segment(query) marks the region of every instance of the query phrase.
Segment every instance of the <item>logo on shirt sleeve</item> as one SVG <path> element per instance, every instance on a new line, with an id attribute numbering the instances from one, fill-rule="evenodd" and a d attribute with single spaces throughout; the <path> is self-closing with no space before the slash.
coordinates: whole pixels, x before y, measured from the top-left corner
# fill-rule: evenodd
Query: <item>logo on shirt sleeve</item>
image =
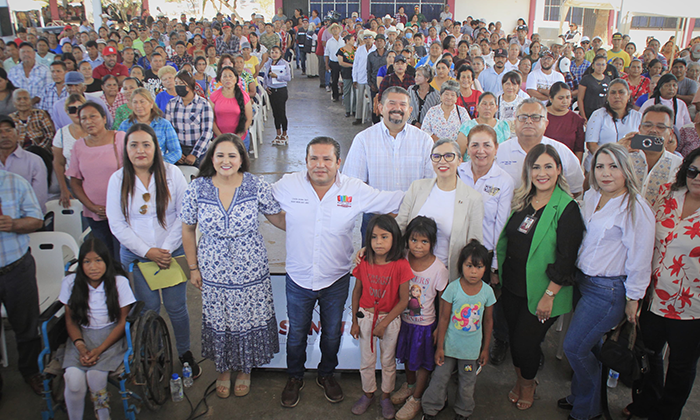
<path id="1" fill-rule="evenodd" d="M 352 206 L 352 196 L 342 195 L 338 195 L 337 198 L 337 206 L 339 207 L 343 207 L 348 208 Z"/>

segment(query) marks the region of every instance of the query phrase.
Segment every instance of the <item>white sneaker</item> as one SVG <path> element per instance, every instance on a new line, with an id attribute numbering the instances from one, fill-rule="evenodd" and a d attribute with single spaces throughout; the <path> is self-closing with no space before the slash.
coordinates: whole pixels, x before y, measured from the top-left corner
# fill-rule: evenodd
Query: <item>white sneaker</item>
<path id="1" fill-rule="evenodd" d="M 326 92 L 331 92 L 331 90 L 330 86 L 326 86 Z"/>
<path id="2" fill-rule="evenodd" d="M 413 389 L 409 388 L 407 382 L 404 382 L 401 386 L 391 397 L 391 402 L 396 405 L 402 404 L 414 393 Z"/>
<path id="3" fill-rule="evenodd" d="M 410 396 L 402 408 L 395 414 L 395 419 L 400 420 L 412 420 L 421 410 L 421 402 L 414 399 L 414 397 Z"/>

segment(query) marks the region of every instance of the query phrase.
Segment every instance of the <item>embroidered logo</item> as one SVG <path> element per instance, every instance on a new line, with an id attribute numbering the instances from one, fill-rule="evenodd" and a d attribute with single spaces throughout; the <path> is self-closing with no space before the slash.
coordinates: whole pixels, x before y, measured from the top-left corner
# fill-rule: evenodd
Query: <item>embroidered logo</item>
<path id="1" fill-rule="evenodd" d="M 348 208 L 352 206 L 352 196 L 341 195 L 337 195 L 337 206 L 341 207 L 345 207 Z"/>
<path id="2" fill-rule="evenodd" d="M 485 186 L 483 191 L 489 195 L 493 196 L 497 195 L 500 191 L 500 188 L 486 185 Z"/>

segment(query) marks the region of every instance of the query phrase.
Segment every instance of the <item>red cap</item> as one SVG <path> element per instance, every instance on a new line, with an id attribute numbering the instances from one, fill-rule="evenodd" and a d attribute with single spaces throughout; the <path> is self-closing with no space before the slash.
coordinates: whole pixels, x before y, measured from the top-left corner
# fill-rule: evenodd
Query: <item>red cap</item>
<path id="1" fill-rule="evenodd" d="M 110 46 L 106 46 L 102 51 L 102 55 L 104 56 L 111 55 L 115 55 L 117 54 L 117 50 L 114 47 Z"/>
<path id="2" fill-rule="evenodd" d="M 229 28 L 230 30 L 231 26 L 228 24 L 224 24 L 222 28 L 222 29 Z"/>
<path id="3" fill-rule="evenodd" d="M 71 25 L 66 25 L 64 28 L 64 30 L 71 30 L 73 29 Z"/>
<path id="4" fill-rule="evenodd" d="M 22 42 L 26 42 L 24 41 L 20 38 L 15 38 L 14 41 L 19 49 L 19 45 L 20 46 Z"/>

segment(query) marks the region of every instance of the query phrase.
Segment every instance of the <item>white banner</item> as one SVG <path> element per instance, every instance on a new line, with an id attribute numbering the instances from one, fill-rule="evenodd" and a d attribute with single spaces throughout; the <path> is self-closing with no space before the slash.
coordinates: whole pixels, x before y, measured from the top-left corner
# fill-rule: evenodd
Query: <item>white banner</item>
<path id="1" fill-rule="evenodd" d="M 359 344 L 359 340 L 355 340 L 350 334 L 350 330 L 352 323 L 352 307 L 351 298 L 356 278 L 351 277 L 347 299 L 344 306 L 342 324 L 341 329 L 342 333 L 340 347 L 338 355 L 338 364 L 337 369 L 346 370 L 359 370 L 361 358 Z M 286 356 L 286 344 L 288 324 L 286 301 L 286 292 L 285 288 L 286 278 L 285 274 L 271 274 L 272 288 L 278 327 L 280 350 L 269 364 L 262 367 L 287 369 Z M 314 307 L 312 321 L 307 341 L 307 359 L 305 367 L 309 369 L 316 369 L 321 359 L 321 354 L 319 346 L 321 336 L 320 311 L 318 304 Z M 403 369 L 403 365 L 397 362 L 397 369 Z M 378 357 L 377 369 L 382 369 Z M 377 353 L 379 348 L 375 347 Z"/>

